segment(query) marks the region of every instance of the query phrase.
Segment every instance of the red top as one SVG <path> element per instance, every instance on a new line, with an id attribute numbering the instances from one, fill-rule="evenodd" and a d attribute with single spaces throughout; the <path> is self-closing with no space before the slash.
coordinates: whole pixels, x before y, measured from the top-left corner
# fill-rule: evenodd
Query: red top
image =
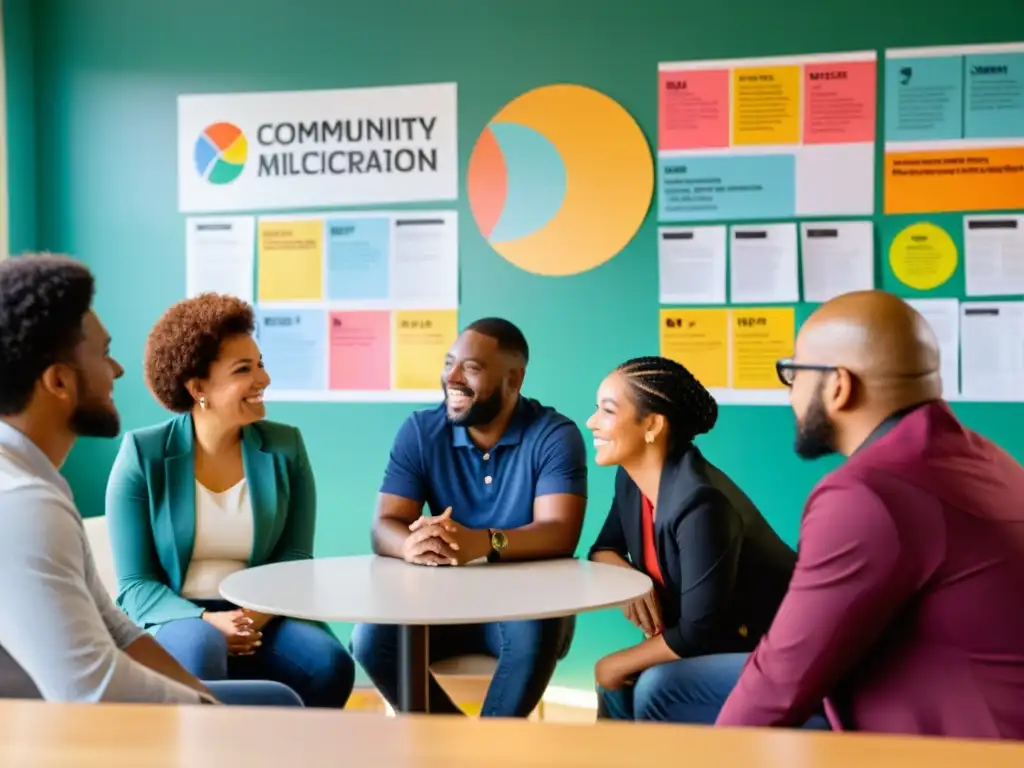
<path id="1" fill-rule="evenodd" d="M 664 587 L 664 582 L 658 560 L 654 534 L 654 506 L 647 497 L 641 494 L 642 512 L 642 533 L 644 569 L 649 576 L 660 586 Z"/>
<path id="2" fill-rule="evenodd" d="M 1001 448 L 961 425 L 946 404 L 935 401 L 907 415 L 888 434 L 860 450 L 819 484 L 809 498 L 800 529 L 798 563 L 789 588 L 770 629 L 748 661 L 717 721 L 719 725 L 801 726 L 823 698 L 834 729 L 1024 740 L 1024 611 L 1020 611 L 1024 566 L 1024 469 Z"/>

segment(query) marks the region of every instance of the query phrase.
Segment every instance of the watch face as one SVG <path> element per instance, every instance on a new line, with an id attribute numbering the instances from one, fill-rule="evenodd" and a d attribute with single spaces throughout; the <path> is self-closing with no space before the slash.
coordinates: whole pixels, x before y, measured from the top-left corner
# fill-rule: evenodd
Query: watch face
<path id="1" fill-rule="evenodd" d="M 505 548 L 507 544 L 507 538 L 503 532 L 495 531 L 492 535 L 491 539 L 492 547 L 495 549 L 500 550 Z"/>

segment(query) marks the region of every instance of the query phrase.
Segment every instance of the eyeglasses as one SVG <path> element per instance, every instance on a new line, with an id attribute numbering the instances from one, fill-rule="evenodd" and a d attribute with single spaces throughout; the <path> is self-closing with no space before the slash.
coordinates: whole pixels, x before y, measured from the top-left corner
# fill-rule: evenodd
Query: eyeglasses
<path id="1" fill-rule="evenodd" d="M 797 363 L 791 358 L 785 358 L 776 362 L 776 369 L 777 375 L 782 384 L 790 388 L 793 384 L 797 371 L 804 370 L 824 372 L 830 372 L 839 370 L 835 367 L 826 365 L 805 363 Z"/>

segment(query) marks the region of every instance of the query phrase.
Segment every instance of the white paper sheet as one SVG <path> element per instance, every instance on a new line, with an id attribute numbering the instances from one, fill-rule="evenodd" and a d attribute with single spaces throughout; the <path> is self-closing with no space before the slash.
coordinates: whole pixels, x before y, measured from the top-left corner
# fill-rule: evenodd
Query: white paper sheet
<path id="1" fill-rule="evenodd" d="M 732 226 L 730 234 L 730 303 L 794 303 L 799 301 L 797 234 L 796 223 Z"/>
<path id="2" fill-rule="evenodd" d="M 940 355 L 940 373 L 942 381 L 942 396 L 946 398 L 956 397 L 959 393 L 960 345 L 959 326 L 960 322 L 959 301 L 955 299 L 940 298 L 907 300 L 929 323 L 938 340 Z"/>
<path id="3" fill-rule="evenodd" d="M 214 292 L 232 295 L 251 303 L 253 299 L 255 248 L 255 218 L 247 216 L 233 217 L 217 217 L 187 218 L 186 223 L 186 296 L 191 297 L 204 292 Z"/>
<path id="4" fill-rule="evenodd" d="M 393 253 L 390 271 L 392 300 L 404 307 L 423 307 L 437 309 L 457 308 L 459 299 L 458 234 L 456 211 L 395 214 L 393 228 Z"/>
<path id="5" fill-rule="evenodd" d="M 966 295 L 971 296 L 998 296 L 1024 294 L 1024 215 L 979 215 L 964 217 L 965 269 Z"/>
<path id="6" fill-rule="evenodd" d="M 966 302 L 961 305 L 961 355 L 962 377 L 961 391 L 964 399 L 1019 401 L 1024 400 L 1024 302 Z"/>
<path id="7" fill-rule="evenodd" d="M 659 294 L 661 304 L 726 304 L 726 227 L 722 225 L 702 227 L 661 227 L 658 234 L 659 278 Z"/>
<path id="8" fill-rule="evenodd" d="M 872 221 L 843 221 L 839 222 L 814 222 L 801 224 L 801 240 L 803 288 L 803 299 L 808 302 L 825 302 L 839 295 L 854 291 L 869 290 L 875 286 L 874 255 L 874 229 Z"/>

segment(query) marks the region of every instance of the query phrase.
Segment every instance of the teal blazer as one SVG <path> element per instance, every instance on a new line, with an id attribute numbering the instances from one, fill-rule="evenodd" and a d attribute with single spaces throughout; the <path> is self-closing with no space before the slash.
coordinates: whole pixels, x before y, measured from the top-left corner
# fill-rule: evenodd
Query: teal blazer
<path id="1" fill-rule="evenodd" d="M 195 534 L 195 484 L 192 415 L 184 414 L 165 422 L 125 434 L 110 474 L 106 492 L 106 514 L 118 584 L 117 604 L 137 625 L 154 633 L 162 624 L 178 619 L 201 616 L 203 609 L 179 595 L 193 550 Z M 254 518 L 254 544 L 249 566 L 312 558 L 316 512 L 315 482 L 301 434 L 298 428 L 263 420 L 242 429 L 242 454 Z"/>

